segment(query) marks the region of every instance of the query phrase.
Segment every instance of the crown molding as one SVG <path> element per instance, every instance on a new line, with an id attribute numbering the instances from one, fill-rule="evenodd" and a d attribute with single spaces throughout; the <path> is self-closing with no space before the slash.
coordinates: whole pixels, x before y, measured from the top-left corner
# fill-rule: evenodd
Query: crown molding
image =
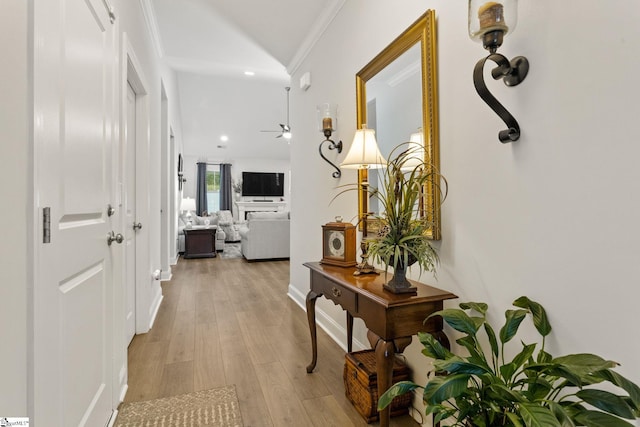
<path id="1" fill-rule="evenodd" d="M 303 41 L 290 62 L 286 68 L 289 75 L 292 76 L 298 69 L 304 60 L 309 54 L 317 42 L 325 32 L 331 23 L 345 4 L 347 0 L 333 0 L 332 4 L 324 10 L 324 13 L 317 19 L 308 35 Z"/>
<path id="2" fill-rule="evenodd" d="M 152 43 L 159 57 L 159 58 L 163 58 L 164 54 L 162 42 L 159 29 L 153 7 L 150 0 L 139 0 L 146 24 L 152 39 Z"/>

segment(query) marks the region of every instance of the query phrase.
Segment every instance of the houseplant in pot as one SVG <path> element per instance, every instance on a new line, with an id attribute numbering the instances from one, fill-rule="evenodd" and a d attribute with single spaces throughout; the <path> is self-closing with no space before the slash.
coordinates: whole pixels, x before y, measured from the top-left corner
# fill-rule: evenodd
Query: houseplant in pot
<path id="1" fill-rule="evenodd" d="M 377 238 L 371 240 L 368 245 L 368 253 L 375 260 L 385 266 L 385 274 L 390 266 L 394 268 L 394 277 L 385 285 L 385 289 L 395 293 L 413 293 L 415 289 L 406 278 L 406 269 L 416 263 L 421 271 L 434 271 L 438 263 L 438 256 L 431 244 L 427 231 L 433 225 L 427 217 L 419 212 L 428 184 L 440 192 L 439 200 L 444 201 L 447 191 L 446 179 L 431 165 L 425 162 L 423 148 L 415 143 L 408 142 L 399 145 L 391 152 L 390 159 L 382 170 L 382 186 L 370 189 L 370 196 L 377 198 L 382 211 L 374 217 L 379 223 L 379 232 Z"/>
<path id="2" fill-rule="evenodd" d="M 440 316 L 454 329 L 463 334 L 456 342 L 466 349 L 468 356 L 458 356 L 449 351 L 429 334 L 423 333 L 418 335 L 424 347 L 423 353 L 434 360 L 427 385 L 423 387 L 411 382 L 401 382 L 394 385 L 379 398 L 379 408 L 385 408 L 394 397 L 422 388 L 427 414 L 434 414 L 434 422 L 454 419 L 456 426 L 566 427 L 575 426 L 632 426 L 627 420 L 640 419 L 640 387 L 613 370 L 618 364 L 592 354 L 576 354 L 554 357 L 545 350 L 545 338 L 552 332 L 544 307 L 526 297 L 520 297 L 513 303 L 518 309 L 505 311 L 506 321 L 497 334 L 486 318 L 487 303 L 461 303 L 459 309 L 444 309 L 431 316 Z M 530 315 L 541 338 L 541 345 L 522 343 L 522 349 L 510 360 L 505 360 L 505 345 L 515 337 L 522 321 Z"/>

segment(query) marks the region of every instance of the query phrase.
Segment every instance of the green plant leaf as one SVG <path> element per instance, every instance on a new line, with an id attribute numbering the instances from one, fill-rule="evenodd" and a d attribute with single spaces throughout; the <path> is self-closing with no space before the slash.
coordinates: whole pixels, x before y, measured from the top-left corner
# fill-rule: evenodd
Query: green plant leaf
<path id="1" fill-rule="evenodd" d="M 549 408 L 533 403 L 523 403 L 518 405 L 520 415 L 521 415 L 524 422 L 527 427 L 561 427 L 561 425 Z"/>
<path id="2" fill-rule="evenodd" d="M 548 363 L 553 359 L 552 355 L 543 350 L 542 350 L 538 353 L 537 358 L 537 362 L 540 363 Z"/>
<path id="3" fill-rule="evenodd" d="M 527 377 L 518 381 L 514 385 L 514 387 L 521 387 L 524 389 L 523 392 L 526 396 L 527 400 L 532 401 L 530 402 L 540 401 L 546 398 L 553 388 L 552 384 L 544 378 L 534 375 L 530 377 Z"/>
<path id="4" fill-rule="evenodd" d="M 484 366 L 470 363 L 457 356 L 455 356 L 445 360 L 437 360 L 433 362 L 434 367 L 439 371 L 445 371 L 454 374 L 462 374 L 462 373 L 474 375 L 482 375 L 486 373 L 491 373 L 491 371 L 486 369 Z"/>
<path id="5" fill-rule="evenodd" d="M 515 336 L 522 321 L 526 317 L 527 311 L 525 310 L 506 310 L 505 314 L 506 320 L 504 325 L 500 331 L 500 339 L 502 343 L 507 343 Z"/>
<path id="6" fill-rule="evenodd" d="M 488 306 L 486 303 L 470 302 L 464 302 L 459 304 L 460 308 L 464 310 L 470 309 L 475 310 L 475 311 L 484 315 L 487 312 Z"/>
<path id="7" fill-rule="evenodd" d="M 563 406 L 554 401 L 548 401 L 549 406 L 551 410 L 556 418 L 560 423 L 561 427 L 575 427 L 575 424 L 568 413 L 565 410 Z"/>
<path id="8" fill-rule="evenodd" d="M 529 344 L 527 345 L 523 344 L 523 350 L 519 354 L 515 356 L 512 362 L 515 365 L 516 369 L 520 368 L 532 355 L 535 349 L 536 345 L 535 343 L 533 344 Z"/>
<path id="9" fill-rule="evenodd" d="M 489 370 L 490 369 L 488 365 L 482 348 L 479 344 L 474 336 L 468 335 L 456 340 L 458 344 L 466 348 L 470 355 L 468 358 L 470 363 L 477 363 L 485 367 Z"/>
<path id="10" fill-rule="evenodd" d="M 515 363 L 511 362 L 503 365 L 499 367 L 500 374 L 502 378 L 503 378 L 505 382 L 509 382 L 511 378 L 516 371 L 517 367 Z"/>
<path id="11" fill-rule="evenodd" d="M 446 322 L 448 324 L 457 331 L 471 335 L 476 335 L 477 331 L 476 323 L 463 311 L 459 309 L 445 309 L 432 314 L 428 318 L 440 315 Z"/>
<path id="12" fill-rule="evenodd" d="M 577 354 L 572 354 L 555 358 L 552 361 L 553 364 L 564 366 L 581 376 L 585 376 L 592 373 L 612 368 L 618 366 L 618 363 L 612 361 L 608 361 L 596 355 L 587 353 L 581 353 Z"/>
<path id="13" fill-rule="evenodd" d="M 435 359 L 445 359 L 454 355 L 447 349 L 432 335 L 428 333 L 424 332 L 419 332 L 418 337 L 424 348 L 421 352 L 426 356 Z"/>
<path id="14" fill-rule="evenodd" d="M 495 332 L 491 326 L 488 322 L 485 322 L 484 325 L 485 331 L 487 335 L 491 348 L 493 354 L 496 358 L 499 354 L 499 349 L 497 341 Z"/>
<path id="15" fill-rule="evenodd" d="M 502 383 L 496 382 L 491 384 L 486 387 L 487 391 L 487 396 L 491 398 L 491 400 L 499 402 L 503 405 L 506 403 L 527 402 L 523 395 L 516 390 L 509 387 Z"/>
<path id="16" fill-rule="evenodd" d="M 393 385 L 379 398 L 378 405 L 378 410 L 386 408 L 392 401 L 395 397 L 403 395 L 416 389 L 422 387 L 410 381 L 402 381 Z"/>
<path id="17" fill-rule="evenodd" d="M 581 411 L 576 415 L 574 419 L 577 424 L 589 427 L 600 427 L 604 426 L 611 427 L 633 427 L 631 424 L 619 418 L 609 414 L 597 411 Z"/>
<path id="18" fill-rule="evenodd" d="M 469 381 L 471 375 L 467 374 L 454 374 L 456 375 L 436 376 L 425 385 L 423 397 L 425 402 L 430 405 L 439 404 L 450 399 L 458 397 L 467 390 Z"/>
<path id="19" fill-rule="evenodd" d="M 630 398 L 635 406 L 636 410 L 640 409 L 640 387 L 626 378 L 614 371 L 607 369 L 595 373 L 595 375 L 600 377 L 623 389 L 628 393 Z"/>
<path id="20" fill-rule="evenodd" d="M 605 412 L 613 414 L 626 419 L 635 419 L 634 411 L 633 410 L 622 397 L 606 391 L 593 389 L 584 389 L 577 392 L 576 396 L 585 402 Z"/>
<path id="21" fill-rule="evenodd" d="M 513 427 L 523 427 L 522 421 L 520 417 L 517 415 L 511 412 L 507 412 L 506 415 L 509 420 L 513 425 Z"/>
<path id="22" fill-rule="evenodd" d="M 522 296 L 514 301 L 513 305 L 521 308 L 528 309 L 532 314 L 534 325 L 539 333 L 544 337 L 550 334 L 552 329 L 547 317 L 546 312 L 542 306 L 538 303 L 531 300 L 527 296 Z"/>

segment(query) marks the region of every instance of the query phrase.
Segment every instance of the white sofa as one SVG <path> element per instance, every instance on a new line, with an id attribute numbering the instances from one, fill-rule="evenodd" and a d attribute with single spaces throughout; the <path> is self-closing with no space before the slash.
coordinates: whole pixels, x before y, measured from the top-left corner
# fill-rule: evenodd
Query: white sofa
<path id="1" fill-rule="evenodd" d="M 247 214 L 247 222 L 242 225 L 239 231 L 241 240 L 241 250 L 244 257 L 248 260 L 273 259 L 281 259 L 290 258 L 290 221 L 289 212 L 254 212 Z"/>
<path id="2" fill-rule="evenodd" d="M 214 226 L 216 227 L 216 234 L 215 245 L 216 251 L 223 251 L 225 246 L 225 238 L 226 236 L 223 230 L 217 226 L 217 218 L 215 215 L 210 217 L 199 217 L 192 213 L 191 224 L 192 222 L 191 228 L 197 229 L 200 228 L 204 228 Z M 178 253 L 183 253 L 185 249 L 185 241 L 184 230 L 187 226 L 188 220 L 185 215 L 180 215 L 178 219 Z M 209 219 L 209 225 L 205 225 L 205 220 Z"/>

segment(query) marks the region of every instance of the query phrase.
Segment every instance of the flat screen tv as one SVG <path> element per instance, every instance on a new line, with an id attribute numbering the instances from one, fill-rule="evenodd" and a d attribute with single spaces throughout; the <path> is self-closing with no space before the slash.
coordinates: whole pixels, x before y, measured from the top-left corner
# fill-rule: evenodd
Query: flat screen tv
<path id="1" fill-rule="evenodd" d="M 280 197 L 284 196 L 284 173 L 254 172 L 242 172 L 242 196 L 250 196 L 271 197 L 276 196 Z"/>

